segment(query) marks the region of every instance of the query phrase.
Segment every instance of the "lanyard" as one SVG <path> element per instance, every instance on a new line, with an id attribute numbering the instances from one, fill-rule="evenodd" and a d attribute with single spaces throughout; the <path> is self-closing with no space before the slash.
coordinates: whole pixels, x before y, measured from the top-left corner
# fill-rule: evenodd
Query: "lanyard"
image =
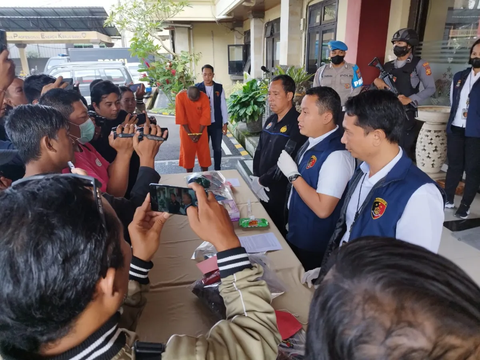
<path id="1" fill-rule="evenodd" d="M 360 206 L 361 196 L 363 186 L 365 179 L 368 174 L 369 173 L 365 173 L 363 177 L 360 185 L 359 194 L 357 202 L 356 212 L 355 219 L 357 218 Z"/>

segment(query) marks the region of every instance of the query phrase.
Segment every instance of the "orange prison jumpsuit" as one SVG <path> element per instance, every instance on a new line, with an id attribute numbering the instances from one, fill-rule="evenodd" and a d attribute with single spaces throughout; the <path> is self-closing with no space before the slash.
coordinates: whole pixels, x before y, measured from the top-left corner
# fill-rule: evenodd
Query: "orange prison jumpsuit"
<path id="1" fill-rule="evenodd" d="M 193 169 L 195 161 L 195 153 L 197 156 L 200 167 L 208 167 L 212 165 L 209 146 L 207 128 L 211 123 L 210 103 L 208 97 L 205 93 L 200 92 L 200 97 L 198 101 L 194 102 L 189 99 L 185 90 L 176 95 L 176 124 L 181 125 L 180 130 L 180 149 L 179 166 L 188 169 Z M 187 125 L 192 133 L 198 133 L 201 125 L 205 126 L 202 135 L 196 144 L 190 138 L 182 125 Z"/>

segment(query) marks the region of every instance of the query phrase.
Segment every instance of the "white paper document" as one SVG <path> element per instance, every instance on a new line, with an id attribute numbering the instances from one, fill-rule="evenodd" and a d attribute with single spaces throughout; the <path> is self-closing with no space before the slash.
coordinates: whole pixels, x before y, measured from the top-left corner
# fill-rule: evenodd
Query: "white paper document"
<path id="1" fill-rule="evenodd" d="M 247 253 L 257 253 L 270 251 L 281 250 L 282 247 L 278 240 L 273 233 L 269 232 L 271 233 L 260 234 L 248 236 L 239 237 L 242 246 L 246 249 Z"/>
<path id="2" fill-rule="evenodd" d="M 241 186 L 240 183 L 239 179 L 235 178 L 230 178 L 232 179 L 226 179 L 226 181 L 230 183 L 233 187 L 239 187 Z"/>

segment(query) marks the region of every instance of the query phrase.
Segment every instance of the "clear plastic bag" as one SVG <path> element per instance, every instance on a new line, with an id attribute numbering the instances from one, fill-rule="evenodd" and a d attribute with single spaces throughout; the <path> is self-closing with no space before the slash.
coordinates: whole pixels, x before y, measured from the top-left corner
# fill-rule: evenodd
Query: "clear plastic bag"
<path id="1" fill-rule="evenodd" d="M 207 274 L 201 279 L 194 282 L 191 286 L 192 291 L 211 311 L 221 319 L 226 319 L 226 311 L 223 299 L 220 295 L 219 291 L 219 287 L 221 283 L 219 271 L 217 271 Z M 257 264 L 264 269 L 264 274 L 260 279 L 266 282 L 273 299 L 283 294 L 286 290 L 286 288 L 269 265 L 270 263 L 266 255 L 258 254 L 250 254 L 249 257 L 252 264 Z M 211 244 L 204 242 L 194 251 L 194 258 L 205 256 L 210 257 L 216 255 L 216 250 L 214 254 L 211 249 L 215 250 Z M 206 260 L 203 257 L 200 261 Z"/>
<path id="2" fill-rule="evenodd" d="M 233 195 L 229 186 L 227 185 L 226 180 L 222 174 L 218 172 L 214 171 L 207 171 L 209 172 L 198 173 L 194 173 L 186 177 L 187 184 L 194 182 L 196 182 L 203 186 L 206 190 L 211 191 L 215 196 L 218 202 L 226 199 L 233 200 Z"/>
<path id="3" fill-rule="evenodd" d="M 191 259 L 197 261 L 195 262 L 200 262 L 205 260 L 217 254 L 217 250 L 215 248 L 211 243 L 204 241 L 202 244 L 197 247 L 192 255 Z"/>

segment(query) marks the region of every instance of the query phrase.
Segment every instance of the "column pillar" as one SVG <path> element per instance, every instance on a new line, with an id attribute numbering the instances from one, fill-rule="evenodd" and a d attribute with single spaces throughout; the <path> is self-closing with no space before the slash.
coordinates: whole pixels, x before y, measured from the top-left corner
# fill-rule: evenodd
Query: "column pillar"
<path id="1" fill-rule="evenodd" d="M 23 73 L 27 76 L 28 75 L 30 74 L 30 71 L 27 57 L 25 49 L 27 45 L 28 44 L 15 44 L 15 45 L 19 50 L 20 59 Z"/>
<path id="2" fill-rule="evenodd" d="M 250 16 L 250 31 L 251 39 L 250 48 L 251 64 L 251 76 L 254 78 L 261 78 L 263 73 L 260 67 L 264 66 L 263 52 L 264 44 L 264 34 L 265 30 L 263 21 L 264 13 L 252 13 Z"/>
<path id="3" fill-rule="evenodd" d="M 302 40 L 303 38 L 300 26 L 302 16 L 303 4 L 303 0 L 281 0 L 280 34 L 280 65 L 291 66 L 300 66 L 301 64 Z"/>
<path id="4" fill-rule="evenodd" d="M 387 39 L 391 0 L 384 0 L 380 1 L 374 0 L 356 0 L 348 2 L 347 15 L 347 21 L 345 41 L 349 49 L 346 56 L 346 62 L 355 63 L 359 66 L 365 84 L 371 84 L 378 75 L 378 70 L 367 65 L 374 57 L 378 57 L 384 63 L 386 43 Z M 375 21 L 372 21 L 372 14 L 375 14 Z"/>

